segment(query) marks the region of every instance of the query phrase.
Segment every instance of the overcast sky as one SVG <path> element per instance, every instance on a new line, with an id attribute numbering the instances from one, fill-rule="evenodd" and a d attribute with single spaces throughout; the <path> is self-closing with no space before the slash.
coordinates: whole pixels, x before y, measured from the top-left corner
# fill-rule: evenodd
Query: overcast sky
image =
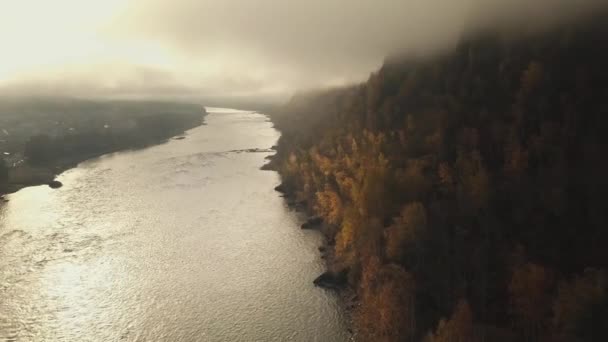
<path id="1" fill-rule="evenodd" d="M 90 95 L 183 95 L 188 96 L 265 95 L 288 94 L 298 89 L 343 84 L 364 80 L 373 70 L 378 68 L 385 56 L 397 50 L 418 53 L 443 47 L 455 42 L 466 28 L 503 22 L 536 22 L 589 9 L 608 0 L 51 0 L 0 0 L 0 92 L 23 92 L 85 96 Z"/>

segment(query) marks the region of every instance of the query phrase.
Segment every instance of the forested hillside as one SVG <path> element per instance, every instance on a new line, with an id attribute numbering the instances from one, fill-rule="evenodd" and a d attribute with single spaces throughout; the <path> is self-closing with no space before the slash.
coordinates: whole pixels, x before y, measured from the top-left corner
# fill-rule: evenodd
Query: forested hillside
<path id="1" fill-rule="evenodd" d="M 358 293 L 353 322 L 360 341 L 608 341 L 608 132 L 608 19 L 602 17 L 540 33 L 523 35 L 485 34 L 466 39 L 454 49 L 434 57 L 422 59 L 398 57 L 390 59 L 363 84 L 344 88 L 300 94 L 272 115 L 277 128 L 283 132 L 272 165 L 279 171 L 289 194 L 326 222 L 324 230 L 336 255 L 331 268 L 348 271 L 348 283 Z"/>

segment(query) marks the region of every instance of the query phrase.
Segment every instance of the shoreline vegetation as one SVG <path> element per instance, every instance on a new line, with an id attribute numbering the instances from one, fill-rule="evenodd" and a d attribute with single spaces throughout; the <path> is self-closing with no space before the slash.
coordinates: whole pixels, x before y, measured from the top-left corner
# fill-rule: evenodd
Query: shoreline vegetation
<path id="1" fill-rule="evenodd" d="M 0 106 L 0 148 L 4 158 L 0 158 L 0 196 L 13 193 L 25 187 L 48 184 L 52 188 L 61 187 L 61 183 L 55 180 L 56 176 L 86 160 L 121 151 L 139 149 L 162 143 L 172 138 L 184 139 L 182 134 L 187 130 L 204 124 L 205 109 L 202 105 L 194 104 L 151 101 L 108 101 L 50 98 L 12 98 L 3 100 Z"/>
<path id="2" fill-rule="evenodd" d="M 289 205 L 310 215 L 302 228 L 319 229 L 326 237 L 327 244 L 319 248 L 327 263 L 327 272 L 315 280 L 315 285 L 339 289 L 352 316 L 355 339 L 363 341 L 608 341 L 608 212 L 606 205 L 608 162 L 603 156 L 608 145 L 608 50 L 597 48 L 608 44 L 608 26 L 605 14 L 593 18 L 516 39 L 496 33 L 475 36 L 461 42 L 454 50 L 429 59 L 391 58 L 363 84 L 295 95 L 286 105 L 269 113 L 281 135 L 276 150 L 263 169 L 277 171 L 283 181 L 277 188 Z"/>

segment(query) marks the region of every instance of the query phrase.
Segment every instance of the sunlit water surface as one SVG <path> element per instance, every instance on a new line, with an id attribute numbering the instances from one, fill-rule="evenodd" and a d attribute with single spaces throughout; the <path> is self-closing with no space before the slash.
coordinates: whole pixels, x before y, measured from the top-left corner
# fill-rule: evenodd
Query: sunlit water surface
<path id="1" fill-rule="evenodd" d="M 24 189 L 8 197 L 10 201 L 0 206 L 0 340 L 12 341 L 348 341 L 343 316 L 334 295 L 314 287 L 311 282 L 324 268 L 317 251 L 322 239 L 317 233 L 298 229 L 299 218 L 272 189 L 279 181 L 277 173 L 258 170 L 269 153 L 245 151 L 252 148 L 267 149 L 275 143 L 279 135 L 264 115 L 232 110 L 210 109 L 205 125 L 188 131 L 187 138 L 136 151 L 121 152 L 85 162 L 59 176 L 65 187 L 55 190 L 43 186 Z"/>

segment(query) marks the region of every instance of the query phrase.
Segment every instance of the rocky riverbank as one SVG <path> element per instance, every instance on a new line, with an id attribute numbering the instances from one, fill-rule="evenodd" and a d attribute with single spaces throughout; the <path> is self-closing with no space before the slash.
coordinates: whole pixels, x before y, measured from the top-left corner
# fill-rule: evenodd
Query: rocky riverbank
<path id="1" fill-rule="evenodd" d="M 305 213 L 308 218 L 301 224 L 300 228 L 308 230 L 318 230 L 324 237 L 323 243 L 318 249 L 321 257 L 325 262 L 326 270 L 312 281 L 315 286 L 330 291 L 335 291 L 339 298 L 342 307 L 349 318 L 350 322 L 354 310 L 358 304 L 358 299 L 355 290 L 349 286 L 348 278 L 349 274 L 349 269 L 345 268 L 337 261 L 335 251 L 335 241 L 330 233 L 331 229 L 330 225 L 323 221 L 322 217 L 313 215 L 313 210 L 306 201 L 298 200 L 293 189 L 283 183 L 275 187 L 275 191 L 279 192 L 291 209 Z M 263 170 L 269 170 L 276 171 L 273 161 L 273 156 L 266 158 L 269 162 L 262 167 Z M 348 331 L 353 334 L 354 329 L 351 323 Z"/>

